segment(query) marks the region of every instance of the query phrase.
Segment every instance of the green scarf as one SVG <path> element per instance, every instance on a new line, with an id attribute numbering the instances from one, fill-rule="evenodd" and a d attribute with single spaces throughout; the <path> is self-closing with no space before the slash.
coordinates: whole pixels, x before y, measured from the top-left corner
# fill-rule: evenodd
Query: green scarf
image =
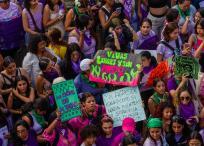
<path id="1" fill-rule="evenodd" d="M 185 12 L 183 12 L 179 6 L 180 5 L 177 6 L 179 13 L 179 15 L 185 19 L 186 19 L 186 16 L 190 16 L 190 8 Z"/>
<path id="2" fill-rule="evenodd" d="M 35 110 L 32 110 L 32 113 L 38 123 L 43 127 L 47 126 L 46 125 L 46 122 L 43 116 L 42 116 L 38 114 L 37 114 Z"/>
<path id="3" fill-rule="evenodd" d="M 165 92 L 162 96 L 160 95 L 156 92 L 153 94 L 153 100 L 156 104 L 160 104 L 162 102 L 166 102 L 167 100 L 167 96 Z"/>
<path id="4" fill-rule="evenodd" d="M 77 15 L 79 16 L 84 15 L 84 13 L 80 13 L 78 7 L 76 6 L 74 6 L 74 9 Z"/>
<path id="5" fill-rule="evenodd" d="M 85 76 L 82 72 L 80 75 L 83 81 L 85 82 L 91 86 L 95 88 L 97 88 L 97 84 L 93 82 L 89 81 L 90 80 L 86 77 Z"/>

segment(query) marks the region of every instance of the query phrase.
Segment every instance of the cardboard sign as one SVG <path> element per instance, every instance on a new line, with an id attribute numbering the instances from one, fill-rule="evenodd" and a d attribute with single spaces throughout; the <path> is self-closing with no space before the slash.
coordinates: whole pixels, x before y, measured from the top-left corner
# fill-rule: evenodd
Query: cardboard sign
<path id="1" fill-rule="evenodd" d="M 132 86 L 136 86 L 138 84 L 139 74 L 139 70 L 142 66 L 138 63 L 140 62 L 140 58 L 138 55 L 127 53 L 116 52 L 103 50 L 99 50 L 96 55 L 94 61 L 94 62 L 91 66 L 91 72 L 89 78 L 90 82 L 91 81 L 106 83 L 118 85 Z"/>
<path id="2" fill-rule="evenodd" d="M 176 56 L 175 59 L 176 64 L 175 69 L 175 74 L 181 76 L 184 74 L 187 74 L 189 77 L 190 78 L 198 79 L 199 65 L 198 60 L 192 57 L 180 56 Z"/>
<path id="3" fill-rule="evenodd" d="M 61 118 L 62 122 L 66 121 L 70 119 L 81 115 L 81 113 L 80 109 L 78 96 L 75 88 L 73 80 L 69 80 L 67 81 L 62 82 L 55 84 L 53 84 L 52 87 L 54 94 L 56 103 L 58 108 L 61 113 Z"/>
<path id="4" fill-rule="evenodd" d="M 104 106 L 105 104 L 107 114 L 111 116 L 113 118 L 114 122 L 114 127 L 121 126 L 122 124 L 122 120 L 127 117 L 131 117 L 135 119 L 135 121 L 141 121 L 146 119 L 146 117 L 143 106 L 141 98 L 138 87 L 128 87 L 124 88 L 107 93 L 103 94 Z"/>

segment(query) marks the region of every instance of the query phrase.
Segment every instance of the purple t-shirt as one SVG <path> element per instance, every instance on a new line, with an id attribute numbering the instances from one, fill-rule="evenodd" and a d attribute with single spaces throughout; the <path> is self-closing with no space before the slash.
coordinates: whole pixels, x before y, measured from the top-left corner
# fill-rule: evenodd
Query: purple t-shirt
<path id="1" fill-rule="evenodd" d="M 22 143 L 25 145 L 28 146 L 38 146 L 37 137 L 37 136 L 34 130 L 30 130 L 29 133 L 28 139 Z"/>
<path id="2" fill-rule="evenodd" d="M 96 145 L 99 146 L 111 146 L 112 143 L 115 137 L 122 132 L 121 126 L 119 127 L 115 127 L 113 130 L 112 136 L 109 138 L 104 137 L 106 136 L 101 136 L 97 138 Z"/>

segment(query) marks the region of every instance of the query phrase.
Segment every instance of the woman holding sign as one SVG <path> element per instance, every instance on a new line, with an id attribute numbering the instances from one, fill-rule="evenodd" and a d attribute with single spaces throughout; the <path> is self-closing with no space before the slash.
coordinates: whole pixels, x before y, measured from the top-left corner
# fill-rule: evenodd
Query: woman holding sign
<path id="1" fill-rule="evenodd" d="M 62 123 L 60 119 L 61 114 L 57 111 L 51 114 L 49 118 L 48 125 L 49 125 L 48 128 L 45 129 L 43 133 L 43 136 L 51 145 L 56 146 L 77 146 L 77 142 L 75 134 L 70 129 L 68 123 Z"/>
<path id="2" fill-rule="evenodd" d="M 76 76 L 75 80 L 74 78 L 74 83 L 77 90 L 78 95 L 80 93 L 81 93 L 89 91 L 95 98 L 97 103 L 98 104 L 102 104 L 103 100 L 102 102 L 102 94 L 105 93 L 106 89 L 103 84 L 96 83 L 91 81 L 89 81 L 89 77 L 90 73 L 91 65 L 93 61 L 92 59 L 85 59 L 80 62 L 80 68 L 82 72 Z"/>

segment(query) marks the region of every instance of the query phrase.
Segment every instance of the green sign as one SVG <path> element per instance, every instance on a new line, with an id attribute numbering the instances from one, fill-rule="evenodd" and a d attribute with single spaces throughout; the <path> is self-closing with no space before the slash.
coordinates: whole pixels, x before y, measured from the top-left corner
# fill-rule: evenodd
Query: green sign
<path id="1" fill-rule="evenodd" d="M 139 75 L 141 66 L 140 62 L 140 58 L 139 55 L 137 55 L 130 53 L 125 53 L 110 51 L 103 50 L 99 50 L 96 55 L 94 61 L 94 62 L 91 66 L 91 72 L 89 78 L 90 82 L 91 81 L 106 83 L 118 85 L 133 86 L 137 86 L 138 84 Z"/>
<path id="2" fill-rule="evenodd" d="M 69 80 L 67 81 L 62 82 L 55 84 L 53 84 L 52 87 L 54 94 L 56 103 L 58 108 L 61 113 L 61 118 L 62 122 L 66 121 L 70 119 L 81 115 L 81 111 L 80 109 L 78 96 L 75 88 L 73 80 Z"/>
<path id="3" fill-rule="evenodd" d="M 176 56 L 175 59 L 176 64 L 175 69 L 175 74 L 181 76 L 184 74 L 188 75 L 190 79 L 191 78 L 198 79 L 199 65 L 198 60 L 192 57 L 182 56 Z"/>

